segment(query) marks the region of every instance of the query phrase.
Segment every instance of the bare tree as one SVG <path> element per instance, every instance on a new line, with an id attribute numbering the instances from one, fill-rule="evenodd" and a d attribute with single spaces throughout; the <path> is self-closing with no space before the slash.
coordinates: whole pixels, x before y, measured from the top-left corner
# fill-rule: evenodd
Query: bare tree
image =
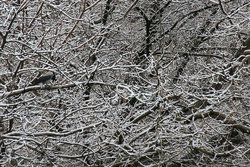
<path id="1" fill-rule="evenodd" d="M 250 3 L 246 0 L 210 0 L 203 1 L 193 0 L 188 1 L 154 0 L 131 0 L 127 1 L 115 0 L 81 0 L 69 1 L 11 0 L 0 2 L 0 152 L 0 165 L 5 166 L 167 166 L 171 167 L 186 166 L 248 166 L 250 162 L 250 99 L 249 60 L 250 40 L 249 31 Z"/>

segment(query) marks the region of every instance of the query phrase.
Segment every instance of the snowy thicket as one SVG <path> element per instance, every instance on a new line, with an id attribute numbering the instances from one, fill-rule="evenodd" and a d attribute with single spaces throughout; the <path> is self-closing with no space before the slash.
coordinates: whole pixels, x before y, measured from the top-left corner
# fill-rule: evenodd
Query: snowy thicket
<path id="1" fill-rule="evenodd" d="M 173 167 L 190 166 L 248 166 L 250 162 L 250 38 L 250 4 L 248 0 L 125 0 L 0 0 L 0 162 L 1 166 L 165 166 Z M 47 83 L 38 83 L 43 76 L 49 76 Z M 55 76 L 55 81 L 51 80 L 53 72 Z"/>

